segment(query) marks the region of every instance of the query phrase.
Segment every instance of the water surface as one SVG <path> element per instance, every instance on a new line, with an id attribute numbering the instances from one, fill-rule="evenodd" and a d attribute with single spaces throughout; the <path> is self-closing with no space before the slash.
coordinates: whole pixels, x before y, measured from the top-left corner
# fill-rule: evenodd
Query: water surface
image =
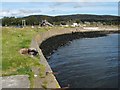
<path id="1" fill-rule="evenodd" d="M 118 87 L 118 34 L 109 34 L 108 36 L 93 38 L 83 38 L 74 40 L 68 45 L 58 48 L 58 50 L 54 53 L 53 53 L 48 61 L 50 65 L 54 72 L 57 72 L 56 77 L 58 81 L 62 87 L 67 86 L 68 84 L 73 88 L 102 88 L 114 88 Z"/>

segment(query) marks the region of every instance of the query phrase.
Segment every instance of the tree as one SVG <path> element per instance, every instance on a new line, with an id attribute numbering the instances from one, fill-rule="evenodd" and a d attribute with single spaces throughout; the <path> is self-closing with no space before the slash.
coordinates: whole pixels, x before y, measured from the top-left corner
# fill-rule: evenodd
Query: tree
<path id="1" fill-rule="evenodd" d="M 80 23 L 80 22 L 79 18 L 77 21 L 76 19 L 76 23 Z"/>

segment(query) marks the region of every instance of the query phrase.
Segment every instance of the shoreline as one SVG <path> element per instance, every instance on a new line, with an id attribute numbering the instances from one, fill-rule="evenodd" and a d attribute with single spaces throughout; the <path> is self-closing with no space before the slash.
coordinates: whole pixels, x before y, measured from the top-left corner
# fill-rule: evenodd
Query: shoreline
<path id="1" fill-rule="evenodd" d="M 36 48 L 38 51 L 40 58 L 40 63 L 44 65 L 45 67 L 45 73 L 48 72 L 54 73 L 53 72 L 50 66 L 47 61 L 45 54 L 40 46 L 43 44 L 43 46 L 44 48 L 49 50 L 49 52 L 51 52 L 52 51 L 54 47 L 52 49 L 50 45 L 50 44 L 47 43 L 46 45 L 42 43 L 45 42 L 47 41 L 45 40 L 51 39 L 53 37 L 59 36 L 58 37 L 63 35 L 63 37 L 62 39 L 65 40 L 65 39 L 69 40 L 67 41 L 79 38 L 79 35 L 88 36 L 86 35 L 90 33 L 91 33 L 90 37 L 96 36 L 95 33 L 97 34 L 97 38 L 99 36 L 106 36 L 106 34 L 115 33 L 120 33 L 120 31 L 118 29 L 114 28 L 113 27 L 111 31 L 110 29 L 108 30 L 109 29 L 101 30 L 87 30 L 79 28 L 80 27 L 74 28 L 58 28 L 57 27 L 49 29 L 47 32 L 40 33 L 36 35 L 33 39 L 31 43 L 31 47 L 34 48 Z M 48 84 L 47 83 L 47 88 L 61 88 L 55 76 L 53 75 L 55 74 L 48 74 L 50 75 L 46 75 L 48 76 L 42 79 L 45 81 L 47 80 Z M 36 78 L 35 81 L 35 88 L 39 88 L 40 86 L 39 80 L 41 80 L 40 78 Z M 71 36 L 72 37 L 68 39 L 66 38 L 68 37 L 69 37 L 70 34 Z M 59 45 L 56 45 L 57 47 L 62 44 L 57 44 Z M 55 45 L 51 43 L 52 47 L 53 46 Z M 68 35 L 65 38 L 64 35 Z M 44 45 L 47 46 L 49 46 L 47 47 L 45 48 Z M 63 46 L 66 42 L 66 41 L 63 44 Z M 57 40 L 54 41 L 58 42 Z M 75 35 L 78 34 L 77 36 Z M 60 40 L 59 37 L 58 39 Z M 52 84 L 51 82 L 52 79 Z M 86 32 L 87 34 L 85 34 Z M 72 36 L 73 34 L 73 38 Z M 47 48 L 49 47 L 49 49 Z M 49 78 L 51 79 L 48 79 Z"/>
<path id="2" fill-rule="evenodd" d="M 47 31 L 43 32 L 37 33 L 37 35 L 35 35 L 31 42 L 30 48 L 31 47 L 32 48 L 36 48 L 38 51 L 40 59 L 39 58 L 39 63 L 45 66 L 45 71 L 44 71 L 42 76 L 39 75 L 40 71 L 41 72 L 39 69 L 39 68 L 32 66 L 31 65 L 32 71 L 34 74 L 34 81 L 33 79 L 34 86 L 32 87 L 37 88 L 61 88 L 55 76 L 54 77 L 54 73 L 51 68 L 47 61 L 47 59 L 46 59 L 44 54 L 43 53 L 42 49 L 39 48 L 40 45 L 47 40 L 57 36 L 59 40 L 58 41 L 56 40 L 57 44 L 58 42 L 60 43 L 55 46 L 57 46 L 56 48 L 57 50 L 57 47 L 62 46 L 68 44 L 69 44 L 69 42 L 75 39 L 83 38 L 79 36 L 81 35 L 85 36 L 88 35 L 84 33 L 91 33 L 90 36 L 90 37 L 106 36 L 106 34 L 105 33 L 120 33 L 120 32 L 116 26 L 114 28 L 110 27 L 109 27 L 105 29 L 104 29 L 100 27 L 99 28 L 97 27 L 88 27 L 85 29 L 84 29 L 80 27 L 70 28 L 59 27 L 47 28 L 42 28 L 46 30 Z M 25 84 L 29 84 L 28 86 L 30 89 L 30 82 L 28 78 L 28 76 L 24 75 L 23 75 L 24 77 L 23 78 L 28 80 L 29 81 Z M 59 35 L 60 37 L 61 35 L 63 40 L 68 40 L 63 42 L 62 43 L 60 42 L 59 41 L 61 37 L 59 39 Z M 52 50 L 48 51 L 52 54 L 51 52 L 53 51 L 54 53 L 54 48 L 49 48 Z M 13 74 L 12 78 L 20 77 L 20 75 L 19 75 L 14 76 Z M 26 27 L 22 30 L 26 29 L 30 29 L 32 28 Z M 18 82 L 21 83 L 23 79 L 22 79 Z M 95 35 L 95 33 L 98 34 L 100 35 L 97 36 Z M 104 33 L 97 33 L 99 32 L 104 32 Z M 54 46 L 54 44 L 52 44 L 50 45 Z M 48 45 L 51 46 L 49 45 L 51 44 L 47 44 L 48 47 Z M 3 27 L 6 28 L 8 27 Z M 45 73 L 47 72 L 48 74 Z M 26 85 L 25 88 L 27 87 Z M 35 29 L 37 29 L 36 27 Z M 96 32 L 94 33 L 92 32 Z M 9 75 L 8 77 L 10 77 Z M 2 85 L 1 83 L 0 85 Z"/>
<path id="3" fill-rule="evenodd" d="M 6 85 L 12 84 L 11 89 L 12 88 L 17 86 L 14 85 L 17 85 L 14 82 L 18 81 L 18 83 L 24 82 L 23 80 L 27 81 L 26 82 L 20 85 L 24 85 L 24 88 L 61 88 L 55 76 L 54 77 L 54 73 L 51 68 L 47 61 L 47 60 L 43 54 L 42 50 L 39 47 L 42 43 L 43 42 L 52 37 L 66 35 L 68 35 L 68 38 L 70 33 L 71 35 L 72 33 L 74 37 L 73 39 L 72 37 L 71 40 L 74 40 L 74 38 L 78 38 L 79 38 L 79 34 L 78 36 L 77 34 L 78 37 L 76 37 L 75 33 L 76 34 L 79 33 L 90 32 L 103 31 L 107 33 L 120 33 L 120 31 L 117 26 L 114 26 L 114 28 L 112 27 L 106 26 L 104 27 L 88 27 L 83 29 L 82 27 L 67 28 L 63 27 L 45 27 L 38 29 L 36 26 L 33 30 L 31 27 L 20 28 L 10 27 L 0 27 L 3 28 L 5 30 L 9 30 L 10 28 L 10 31 L 14 32 L 16 34 L 15 37 L 19 37 L 18 40 L 21 40 L 21 39 L 22 36 L 17 35 L 22 33 L 21 32 L 22 30 L 25 35 L 29 35 L 26 33 L 29 33 L 30 35 L 31 36 L 27 36 L 25 37 L 30 39 L 27 39 L 31 41 L 31 45 L 29 43 L 28 48 L 30 45 L 30 47 L 35 48 L 38 50 L 39 56 L 41 58 L 38 58 L 38 65 L 39 63 L 41 64 L 46 67 L 45 68 L 45 69 L 44 73 L 42 70 L 42 74 L 44 75 L 40 75 L 41 70 L 37 67 L 33 65 L 31 67 L 32 71 L 34 75 L 34 78 L 31 84 L 30 76 L 25 74 L 24 73 L 22 77 L 20 76 L 22 75 L 15 74 L 17 75 L 4 76 L 2 77 L 1 75 L 0 79 L 3 81 L 5 79 L 10 77 L 16 80 L 15 81 L 11 80 L 9 81 L 12 81 L 8 84 L 6 84 Z M 25 59 L 25 63 L 28 60 L 29 62 L 31 58 L 28 58 L 30 59 Z M 15 79 L 16 78 L 19 77 L 18 78 L 24 78 L 22 79 L 18 79 L 20 80 Z M 19 88 L 22 88 L 23 86 L 18 85 Z M 35 33 L 34 36 L 35 35 L 33 38 L 33 32 Z M 0 86 L 2 86 L 2 83 L 0 83 Z M 18 30 L 18 33 L 16 33 L 17 31 L 15 30 Z M 68 45 L 69 43 L 69 39 L 68 40 Z M 49 72 L 47 75 L 46 72 Z M 37 30 L 41 30 L 40 32 Z M 18 46 L 19 48 L 19 44 L 17 44 Z M 6 87 L 8 86 L 4 86 L 4 88 Z M 23 44 L 26 45 L 26 44 L 27 43 Z M 104 36 L 103 33 L 102 35 Z M 22 38 L 23 42 L 24 40 L 24 39 L 23 40 Z M 32 61 L 35 62 L 37 61 Z M 7 81 L 6 79 L 5 82 Z M 25 33 L 24 31 L 25 29 Z M 9 34 L 11 34 L 10 32 Z M 32 41 L 31 39 L 32 37 Z M 29 63 L 28 61 L 27 63 Z M 14 83 L 13 85 L 12 83 Z M 64 43 L 63 44 L 64 46 Z"/>
<path id="4" fill-rule="evenodd" d="M 38 47 L 42 50 L 43 54 L 48 61 L 49 59 L 49 58 L 54 52 L 55 51 L 59 48 L 59 47 L 64 46 L 68 44 L 70 43 L 68 42 L 70 42 L 77 39 L 84 38 L 89 38 L 100 37 L 107 36 L 107 34 L 118 33 L 120 32 L 112 31 L 109 32 L 105 31 L 95 31 L 91 32 L 92 31 L 88 32 L 73 32 L 70 34 L 66 34 L 54 36 L 49 38 L 42 42 L 40 46 Z"/>

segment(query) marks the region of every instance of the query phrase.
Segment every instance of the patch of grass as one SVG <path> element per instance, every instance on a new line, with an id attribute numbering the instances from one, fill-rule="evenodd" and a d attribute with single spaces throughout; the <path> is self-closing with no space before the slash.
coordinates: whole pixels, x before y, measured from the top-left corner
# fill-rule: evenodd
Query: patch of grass
<path id="1" fill-rule="evenodd" d="M 52 27 L 40 28 L 32 28 L 28 27 L 24 28 L 5 27 L 2 27 L 2 37 L 1 35 L 0 39 L 2 42 L 2 48 L 0 48 L 0 49 L 2 52 L 2 61 L 1 66 L 3 67 L 0 67 L 1 68 L 2 68 L 1 76 L 19 75 L 29 75 L 30 85 L 31 83 L 30 87 L 33 87 L 34 85 L 33 80 L 34 82 L 34 72 L 32 70 L 33 65 L 35 67 L 36 67 L 40 68 L 40 72 L 39 76 L 43 78 L 45 77 L 45 66 L 39 63 L 40 61 L 40 60 L 39 56 L 37 56 L 33 58 L 32 58 L 29 56 L 25 55 L 21 55 L 19 52 L 20 49 L 23 48 L 29 48 L 31 43 L 32 38 L 37 34 L 43 32 L 54 29 L 54 27 L 50 28 Z M 42 86 L 45 87 L 46 87 L 46 83 L 45 85 Z"/>
<path id="2" fill-rule="evenodd" d="M 32 72 L 32 69 L 31 72 L 27 75 L 29 75 L 30 84 L 30 88 L 34 88 L 34 72 Z"/>
<path id="3" fill-rule="evenodd" d="M 56 87 L 59 88 L 60 87 L 59 84 L 56 84 Z"/>
<path id="4" fill-rule="evenodd" d="M 45 66 L 42 66 L 40 69 L 40 73 L 39 74 L 40 78 L 45 78 L 46 74 L 45 70 Z"/>
<path id="5" fill-rule="evenodd" d="M 28 67 L 32 66 L 30 65 L 35 65 L 34 61 L 35 63 L 35 61 L 39 63 L 39 59 L 38 58 L 34 58 L 34 59 L 28 56 L 21 55 L 19 52 L 20 49 L 23 48 L 28 48 L 31 42 L 33 36 L 39 32 L 36 32 L 36 30 L 29 28 L 2 28 L 2 67 L 3 75 L 8 74 L 12 74 L 10 73 L 15 71 L 18 72 L 20 71 L 21 73 L 26 74 L 26 72 L 21 72 L 22 71 L 18 69 L 25 67 L 24 68 L 24 70 L 28 70 Z"/>
<path id="6" fill-rule="evenodd" d="M 28 67 L 22 67 L 17 69 L 18 74 L 24 74 L 22 73 L 29 74 L 30 71 L 31 73 L 31 69 Z"/>
<path id="7" fill-rule="evenodd" d="M 47 89 L 47 81 L 45 81 L 42 83 L 42 87 L 45 89 Z"/>
<path id="8" fill-rule="evenodd" d="M 2 30 L 2 76 L 17 75 L 21 74 L 23 75 L 27 75 L 25 74 L 29 75 L 29 78 L 31 83 L 31 87 L 33 87 L 34 73 L 33 73 L 31 68 L 33 67 L 31 66 L 36 66 L 43 69 L 43 65 L 39 64 L 40 60 L 39 56 L 35 57 L 36 58 L 32 58 L 29 56 L 21 55 L 19 52 L 20 49 L 23 48 L 29 48 L 30 46 L 31 41 L 34 36 L 38 33 L 46 31 L 44 28 L 39 28 L 41 29 L 36 28 L 32 29 L 28 27 L 26 28 L 13 28 L 11 27 L 7 28 L 3 27 Z"/>
<path id="9" fill-rule="evenodd" d="M 27 48 L 29 44 L 30 41 L 31 43 L 31 40 L 25 39 L 19 43 L 20 47 L 23 48 Z"/>

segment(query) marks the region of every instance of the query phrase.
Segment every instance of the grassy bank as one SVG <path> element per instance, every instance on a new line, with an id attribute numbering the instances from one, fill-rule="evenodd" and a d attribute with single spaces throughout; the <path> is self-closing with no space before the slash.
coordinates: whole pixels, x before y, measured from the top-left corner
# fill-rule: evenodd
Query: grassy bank
<path id="1" fill-rule="evenodd" d="M 20 49 L 23 48 L 29 48 L 30 44 L 32 39 L 37 33 L 46 31 L 45 27 L 40 29 L 36 28 L 33 29 L 28 27 L 29 28 L 16 28 L 8 27 L 10 28 L 6 27 L 8 28 L 3 27 L 2 30 L 2 76 L 17 75 L 21 74 L 24 75 L 26 74 L 29 75 L 29 78 L 31 82 L 34 76 L 34 73 L 32 71 L 32 67 L 39 67 L 41 70 L 42 71 L 44 67 L 43 65 L 39 63 L 40 59 L 39 56 L 35 57 L 36 58 L 32 58 L 29 56 L 21 55 L 19 52 Z"/>
<path id="2" fill-rule="evenodd" d="M 33 28 L 29 27 L 23 28 L 7 27 L 3 27 L 2 30 L 2 76 L 17 75 L 21 75 L 19 74 L 25 75 L 25 74 L 29 75 L 29 78 L 31 83 L 31 87 L 33 87 L 34 74 L 33 70 L 34 72 L 33 68 L 35 68 L 35 71 L 37 67 L 40 72 L 39 75 L 40 76 L 40 80 L 39 80 L 40 82 L 41 78 L 45 78 L 44 71 L 45 73 L 45 69 L 44 65 L 40 64 L 39 61 L 40 63 L 40 58 L 39 56 L 32 58 L 29 56 L 25 55 L 21 55 L 19 52 L 20 49 L 22 48 L 26 48 L 30 47 L 30 44 L 32 39 L 36 34 L 47 31 L 48 30 L 53 30 L 53 34 L 54 32 L 54 30 L 61 30 L 65 28 L 63 27 L 54 27 L 50 29 L 49 27 L 45 28 Z M 46 86 L 46 83 L 43 83 L 43 86 Z M 71 28 L 69 29 L 70 28 L 66 29 L 64 30 L 71 30 Z M 52 44 L 51 44 L 52 46 L 54 45 Z M 64 39 L 66 39 L 65 37 Z M 47 47 L 46 49 L 48 49 Z"/>

